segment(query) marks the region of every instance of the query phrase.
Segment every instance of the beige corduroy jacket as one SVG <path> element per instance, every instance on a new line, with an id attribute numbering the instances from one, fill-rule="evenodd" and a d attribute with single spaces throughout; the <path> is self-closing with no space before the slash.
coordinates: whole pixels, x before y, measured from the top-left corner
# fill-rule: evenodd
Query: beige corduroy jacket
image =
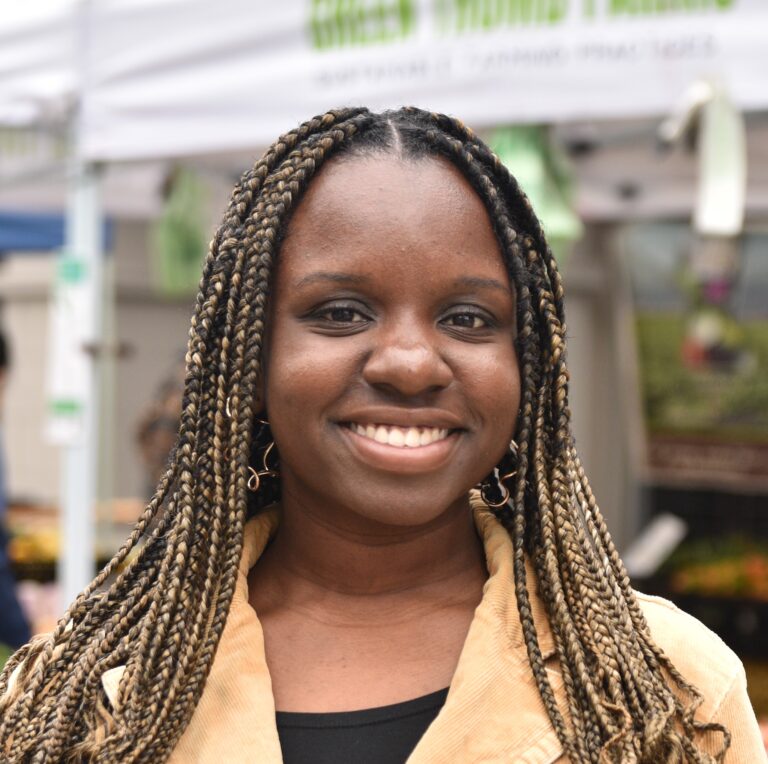
<path id="1" fill-rule="evenodd" d="M 530 669 L 514 594 L 511 540 L 486 507 L 473 500 L 476 526 L 484 544 L 489 576 L 469 630 L 444 706 L 408 759 L 408 764 L 461 764 L 473 762 L 514 762 L 518 764 L 564 764 L 567 760 L 542 703 Z M 248 601 L 247 574 L 258 559 L 278 524 L 277 510 L 271 510 L 248 522 L 234 599 L 203 695 L 170 760 L 171 764 L 237 764 L 241 763 L 277 764 L 282 761 L 270 677 L 265 658 L 262 628 Z M 704 693 L 705 701 L 696 717 L 723 723 L 734 738 L 726 760 L 729 764 L 758 764 L 767 760 L 755 716 L 747 696 L 745 673 L 739 660 L 714 633 L 664 599 L 638 595 L 654 638 L 682 673 Z M 541 602 L 533 598 L 533 613 L 552 684 L 561 702 L 564 694 L 552 637 Z M 103 687 L 114 705 L 122 666 L 105 673 Z M 721 735 L 712 733 L 703 743 L 714 751 L 720 747 Z"/>

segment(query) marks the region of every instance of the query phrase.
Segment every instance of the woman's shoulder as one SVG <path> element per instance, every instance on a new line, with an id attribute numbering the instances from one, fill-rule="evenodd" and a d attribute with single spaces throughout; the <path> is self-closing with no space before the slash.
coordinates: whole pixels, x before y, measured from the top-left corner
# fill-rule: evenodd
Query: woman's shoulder
<path id="1" fill-rule="evenodd" d="M 684 678 L 701 692 L 703 701 L 696 714 L 701 721 L 721 723 L 730 733 L 731 743 L 726 762 L 768 762 L 761 733 L 747 691 L 745 671 L 739 658 L 718 636 L 699 621 L 663 598 L 637 593 L 637 598 L 643 610 L 653 639 Z M 705 748 L 711 752 L 718 751 L 722 741 L 718 733 L 708 732 L 704 739 Z"/>
<path id="2" fill-rule="evenodd" d="M 737 686 L 745 683 L 744 668 L 739 658 L 723 641 L 720 637 L 698 620 L 667 599 L 636 592 L 637 599 L 643 611 L 653 639 L 684 677 L 701 691 L 705 698 L 702 708 L 703 715 L 714 715 L 728 694 Z"/>

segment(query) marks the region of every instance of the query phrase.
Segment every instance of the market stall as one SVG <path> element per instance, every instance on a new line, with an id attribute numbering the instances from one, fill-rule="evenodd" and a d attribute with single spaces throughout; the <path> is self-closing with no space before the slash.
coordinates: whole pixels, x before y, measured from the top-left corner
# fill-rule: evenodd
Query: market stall
<path id="1" fill-rule="evenodd" d="M 57 21 L 29 22 L 24 35 L 0 29 L 0 40 L 27 40 L 28 64 L 0 87 L 0 121 L 16 126 L 47 127 L 69 143 L 68 240 L 58 287 L 75 298 L 62 302 L 79 308 L 59 315 L 58 353 L 50 389 L 52 432 L 66 454 L 62 491 L 64 597 L 69 600 L 87 581 L 93 566 L 95 485 L 100 444 L 95 418 L 99 397 L 99 357 L 87 351 L 102 342 L 104 284 L 101 280 L 103 177 L 110 166 L 150 160 L 237 167 L 243 152 L 252 152 L 300 120 L 333 104 L 365 103 L 377 108 L 410 103 L 458 114 L 482 130 L 519 123 L 550 125 L 573 161 L 577 208 L 586 221 L 608 227 L 655 215 L 673 215 L 686 226 L 697 206 L 696 189 L 702 180 L 698 160 L 678 146 L 665 164 L 655 151 L 658 122 L 672 114 L 682 124 L 703 88 L 732 106 L 732 116 L 755 112 L 745 130 L 763 136 L 749 151 L 765 145 L 758 112 L 768 109 L 764 72 L 768 66 L 768 52 L 762 32 L 768 20 L 768 8 L 758 0 L 683 3 L 562 1 L 337 3 L 332 0 L 292 1 L 268 5 L 232 0 L 212 4 L 203 0 L 98 0 L 88 3 L 62 3 Z M 754 161 L 745 187 L 744 209 L 759 221 L 767 209 L 762 162 Z M 643 433 L 640 454 L 633 452 L 622 467 L 633 479 L 647 461 Z M 632 406 L 626 397 L 617 399 L 618 408 Z M 645 426 L 639 413 L 635 433 Z M 706 98 L 693 108 L 706 109 Z"/>

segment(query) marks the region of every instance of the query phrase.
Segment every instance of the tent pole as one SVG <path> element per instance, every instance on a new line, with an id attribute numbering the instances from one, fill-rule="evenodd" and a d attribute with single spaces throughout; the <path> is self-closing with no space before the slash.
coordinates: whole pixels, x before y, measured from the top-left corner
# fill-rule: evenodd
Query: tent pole
<path id="1" fill-rule="evenodd" d="M 63 315 L 76 324 L 60 334 L 69 337 L 68 348 L 75 362 L 70 368 L 69 380 L 62 380 L 71 401 L 72 426 L 60 441 L 62 445 L 61 480 L 61 541 L 58 576 L 63 607 L 67 607 L 92 579 L 95 571 L 96 503 L 98 494 L 100 371 L 103 336 L 103 311 L 104 289 L 103 254 L 104 247 L 101 202 L 101 166 L 85 157 L 82 150 L 83 105 L 88 90 L 91 13 L 91 0 L 80 0 L 78 11 L 77 50 L 78 100 L 71 114 L 68 197 L 64 251 L 62 255 L 62 269 L 71 263 L 72 281 L 77 284 L 70 293 L 70 300 L 81 302 L 80 306 L 63 306 Z M 67 279 L 59 278 L 59 287 Z"/>
<path id="2" fill-rule="evenodd" d="M 61 549 L 58 572 L 63 603 L 66 607 L 93 578 L 95 569 L 95 511 L 98 489 L 100 372 L 100 355 L 98 351 L 102 344 L 104 276 L 103 269 L 103 230 L 100 199 L 101 169 L 97 164 L 82 160 L 76 151 L 72 161 L 66 227 L 66 249 L 61 257 L 75 257 L 82 265 L 82 295 L 88 307 L 82 314 L 83 326 L 77 328 L 83 341 L 78 351 L 83 354 L 84 373 L 79 383 L 80 421 L 79 432 L 65 443 L 62 449 L 61 524 Z"/>

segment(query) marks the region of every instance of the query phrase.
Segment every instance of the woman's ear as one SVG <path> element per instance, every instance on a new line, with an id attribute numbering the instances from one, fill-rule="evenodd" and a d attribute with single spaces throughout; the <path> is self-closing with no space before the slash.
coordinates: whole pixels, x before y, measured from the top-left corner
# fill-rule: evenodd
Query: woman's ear
<path id="1" fill-rule="evenodd" d="M 267 404 L 266 397 L 268 366 L 268 342 L 269 332 L 266 330 L 263 340 L 260 366 L 254 392 L 255 401 L 254 404 L 254 409 L 258 414 L 265 413 Z M 260 418 L 267 419 L 266 414 Z"/>
<path id="2" fill-rule="evenodd" d="M 266 409 L 266 398 L 264 377 L 262 373 L 256 385 L 253 410 L 256 419 L 267 420 Z"/>
<path id="3" fill-rule="evenodd" d="M 256 389 L 253 404 L 253 414 L 254 418 L 259 419 L 266 420 L 266 403 L 263 388 L 259 382 Z M 225 410 L 228 417 L 232 417 L 232 411 L 230 398 L 227 396 Z"/>

